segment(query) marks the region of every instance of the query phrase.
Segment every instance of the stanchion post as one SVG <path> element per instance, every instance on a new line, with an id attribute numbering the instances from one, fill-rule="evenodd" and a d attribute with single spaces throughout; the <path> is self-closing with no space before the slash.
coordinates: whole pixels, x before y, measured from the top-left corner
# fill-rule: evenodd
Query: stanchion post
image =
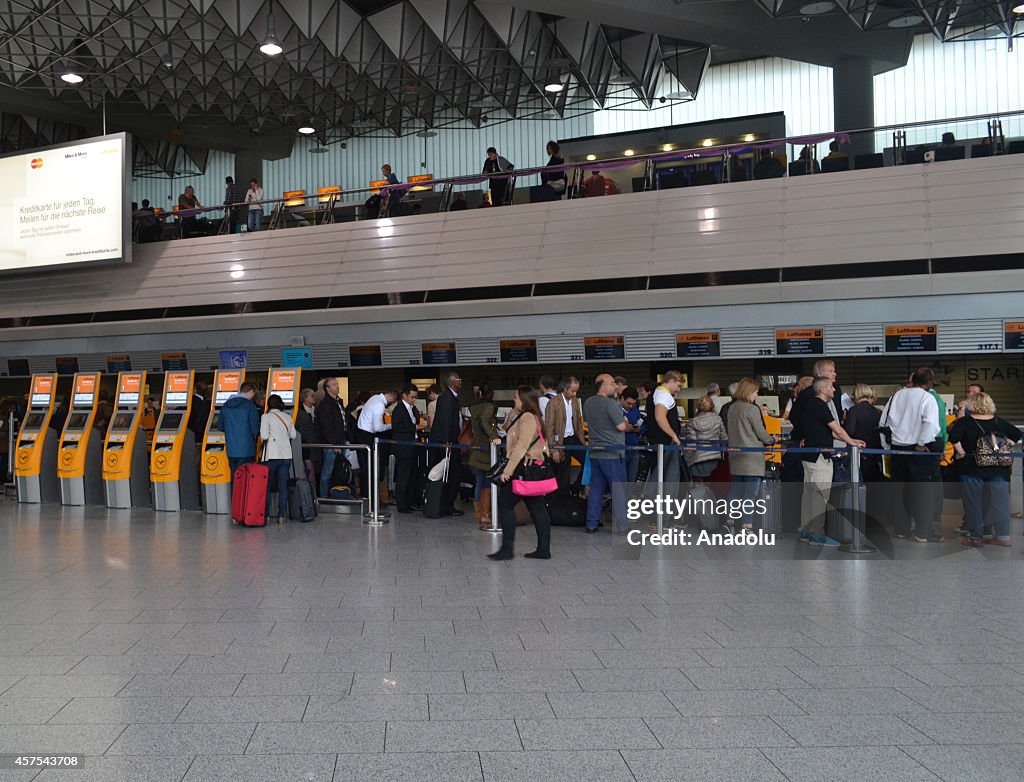
<path id="1" fill-rule="evenodd" d="M 379 478 L 378 474 L 379 460 L 379 438 L 374 436 L 372 448 L 369 454 L 367 469 L 368 469 L 367 481 L 370 488 L 370 511 L 365 515 L 363 523 L 369 526 L 380 526 L 389 522 L 390 514 L 381 512 L 379 508 Z"/>
<path id="2" fill-rule="evenodd" d="M 664 495 L 664 489 L 663 485 L 664 479 L 664 444 L 660 442 L 657 446 L 657 475 L 658 499 Z M 657 502 L 657 532 L 659 535 L 663 534 L 664 524 L 661 502 Z"/>
<path id="3" fill-rule="evenodd" d="M 480 531 L 492 534 L 501 534 L 502 530 L 498 522 L 498 496 L 499 486 L 495 484 L 490 493 L 490 497 L 491 525 L 479 525 Z M 490 445 L 490 462 L 493 466 L 498 460 L 499 446 L 492 443 Z"/>
<path id="4" fill-rule="evenodd" d="M 861 484 L 860 451 L 859 446 L 850 446 L 849 452 L 850 468 L 851 499 L 850 516 L 849 522 L 852 528 L 852 534 L 850 542 L 840 546 L 839 550 L 845 553 L 858 554 L 867 554 L 874 553 L 878 550 L 866 539 L 862 528 L 866 523 L 866 508 L 861 508 L 859 488 Z"/>

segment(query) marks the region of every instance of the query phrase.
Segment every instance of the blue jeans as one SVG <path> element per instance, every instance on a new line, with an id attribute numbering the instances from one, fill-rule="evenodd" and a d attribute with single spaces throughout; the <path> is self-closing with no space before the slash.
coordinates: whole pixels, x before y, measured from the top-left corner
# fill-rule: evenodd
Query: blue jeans
<path id="1" fill-rule="evenodd" d="M 336 460 L 339 458 L 347 458 L 343 455 L 336 454 L 334 449 L 327 448 L 322 451 L 323 455 L 323 462 L 320 474 L 320 497 L 328 499 L 331 486 L 331 480 Z"/>
<path id="2" fill-rule="evenodd" d="M 288 483 L 290 468 L 292 463 L 292 459 L 272 459 L 265 462 L 269 470 L 266 514 L 268 518 L 272 516 L 272 495 L 275 491 L 278 496 L 279 517 L 285 520 L 288 516 Z"/>
<path id="3" fill-rule="evenodd" d="M 731 505 L 735 502 L 747 500 L 756 501 L 763 478 L 758 476 L 732 475 L 730 490 L 727 498 Z M 742 515 L 741 524 L 753 524 L 753 512 Z M 735 521 L 730 515 L 730 522 Z"/>
<path id="4" fill-rule="evenodd" d="M 255 232 L 260 230 L 263 214 L 263 209 L 254 209 L 250 207 L 248 211 L 248 232 Z"/>
<path id="5" fill-rule="evenodd" d="M 635 450 L 625 451 L 626 481 L 631 484 L 635 482 L 638 471 L 640 456 L 640 452 Z"/>
<path id="6" fill-rule="evenodd" d="M 1009 517 L 1010 511 L 1009 504 L 1010 492 L 1009 479 L 1001 475 L 961 475 L 962 492 L 967 524 L 971 537 L 982 538 L 985 529 L 991 529 L 998 540 L 1010 540 Z"/>
<path id="7" fill-rule="evenodd" d="M 612 500 L 613 518 L 616 531 L 625 532 L 627 528 L 625 500 L 626 496 L 625 487 L 626 475 L 625 460 L 620 456 L 609 459 L 591 457 L 591 473 L 587 506 L 587 527 L 593 529 L 598 527 L 602 509 L 603 497 L 606 491 L 611 490 Z"/>
<path id="8" fill-rule="evenodd" d="M 474 501 L 478 503 L 481 499 L 483 490 L 490 487 L 490 482 L 486 477 L 485 470 L 474 468 L 472 470 L 475 478 L 474 497 Z"/>

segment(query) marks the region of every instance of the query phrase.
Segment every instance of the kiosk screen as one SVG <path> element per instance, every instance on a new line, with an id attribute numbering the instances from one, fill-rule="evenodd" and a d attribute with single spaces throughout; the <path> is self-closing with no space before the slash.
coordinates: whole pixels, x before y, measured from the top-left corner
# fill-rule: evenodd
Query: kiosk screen
<path id="1" fill-rule="evenodd" d="M 214 405 L 218 407 L 222 405 L 238 392 L 232 391 L 219 391 L 215 393 L 214 401 Z"/>
<path id="2" fill-rule="evenodd" d="M 31 431 L 40 429 L 46 416 L 42 413 L 29 413 L 26 417 L 23 429 Z"/>
<path id="3" fill-rule="evenodd" d="M 73 406 L 83 406 L 92 407 L 94 395 L 91 393 L 76 393 L 73 398 Z"/>
<path id="4" fill-rule="evenodd" d="M 137 406 L 139 402 L 139 393 L 135 392 L 123 392 L 118 394 L 117 405 L 126 407 L 129 406 Z"/>
<path id="5" fill-rule="evenodd" d="M 48 407 L 50 403 L 50 394 L 31 394 L 30 406 L 35 407 Z"/>
<path id="6" fill-rule="evenodd" d="M 76 431 L 83 430 L 87 424 L 89 416 L 87 413 L 72 413 L 68 419 L 65 428 L 68 431 Z"/>
<path id="7" fill-rule="evenodd" d="M 181 428 L 181 424 L 184 413 L 166 413 L 161 417 L 160 424 L 160 431 L 177 431 Z"/>
<path id="8" fill-rule="evenodd" d="M 114 418 L 110 428 L 113 430 L 125 430 L 130 429 L 134 416 L 132 413 L 118 413 Z"/>
<path id="9" fill-rule="evenodd" d="M 210 431 L 220 431 L 221 427 L 221 416 L 220 411 L 215 411 L 211 414 L 212 417 L 208 427 Z"/>
<path id="10" fill-rule="evenodd" d="M 188 392 L 168 392 L 165 396 L 165 402 L 166 406 L 183 406 L 187 404 L 188 398 Z"/>
<path id="11" fill-rule="evenodd" d="M 294 390 L 279 390 L 273 392 L 280 396 L 286 408 L 291 408 L 294 400 Z"/>

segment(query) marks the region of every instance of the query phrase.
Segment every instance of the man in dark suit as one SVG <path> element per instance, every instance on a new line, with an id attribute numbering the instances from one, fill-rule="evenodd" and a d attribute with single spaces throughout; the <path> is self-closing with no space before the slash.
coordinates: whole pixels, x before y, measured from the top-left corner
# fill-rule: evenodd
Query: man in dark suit
<path id="1" fill-rule="evenodd" d="M 415 497 L 416 448 L 409 443 L 415 442 L 417 434 L 418 414 L 415 405 L 418 393 L 415 385 L 407 384 L 401 390 L 401 395 L 391 414 L 392 452 L 395 458 L 395 499 L 398 512 L 405 513 L 422 510 L 420 503 L 421 498 Z"/>
<path id="2" fill-rule="evenodd" d="M 193 432 L 197 446 L 202 444 L 202 442 L 211 408 L 211 401 L 209 389 L 209 385 L 203 381 L 197 381 L 194 386 L 194 390 L 187 428 Z"/>
<path id="3" fill-rule="evenodd" d="M 459 400 L 459 393 L 462 386 L 461 376 L 453 372 L 446 377 L 445 386 L 437 401 L 435 415 L 427 442 L 437 445 L 457 445 L 462 421 Z M 462 516 L 464 512 L 453 507 L 458 493 L 459 476 L 461 471 L 461 456 L 458 448 L 453 448 L 450 457 L 447 481 L 442 498 L 442 515 Z M 429 465 L 437 464 L 444 456 L 446 451 L 442 446 L 429 449 Z"/>

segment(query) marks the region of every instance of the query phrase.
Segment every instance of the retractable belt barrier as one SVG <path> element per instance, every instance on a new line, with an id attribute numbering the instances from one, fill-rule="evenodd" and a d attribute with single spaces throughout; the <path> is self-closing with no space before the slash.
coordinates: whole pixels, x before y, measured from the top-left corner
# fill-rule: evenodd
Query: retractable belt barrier
<path id="1" fill-rule="evenodd" d="M 729 446 L 725 441 L 700 441 L 683 439 L 680 445 L 593 446 L 585 445 L 557 446 L 558 450 L 569 452 L 636 452 L 656 454 L 656 484 L 660 493 L 665 483 L 665 454 L 705 452 L 726 453 L 759 453 L 766 456 L 780 454 L 823 454 L 829 456 L 848 456 L 850 465 L 850 484 L 861 484 L 860 456 L 904 455 L 940 458 L 941 454 L 929 451 L 885 448 L 878 449 L 855 446 L 820 448 L 793 446 L 783 441 L 775 445 L 746 447 Z M 363 521 L 369 526 L 380 526 L 388 522 L 390 514 L 379 509 L 379 466 L 380 445 L 394 443 L 431 450 L 489 452 L 491 465 L 496 464 L 500 453 L 505 450 L 506 444 L 482 446 L 453 443 L 384 440 L 375 436 L 372 446 L 363 444 L 329 445 L 304 443 L 303 448 L 350 450 L 364 449 L 371 452 L 368 482 L 370 489 L 370 508 Z M 871 554 L 878 550 L 866 539 L 863 528 L 851 522 L 852 540 L 839 547 L 842 552 L 854 554 Z M 481 531 L 491 534 L 502 534 L 498 523 L 497 492 L 491 492 L 491 524 L 478 527 Z M 855 491 L 851 495 L 852 505 L 850 513 L 855 519 L 862 514 L 859 492 Z M 657 517 L 657 534 L 664 534 L 664 519 L 659 505 Z M 1018 459 L 1024 458 L 1024 452 L 1015 451 L 1004 455 Z"/>

